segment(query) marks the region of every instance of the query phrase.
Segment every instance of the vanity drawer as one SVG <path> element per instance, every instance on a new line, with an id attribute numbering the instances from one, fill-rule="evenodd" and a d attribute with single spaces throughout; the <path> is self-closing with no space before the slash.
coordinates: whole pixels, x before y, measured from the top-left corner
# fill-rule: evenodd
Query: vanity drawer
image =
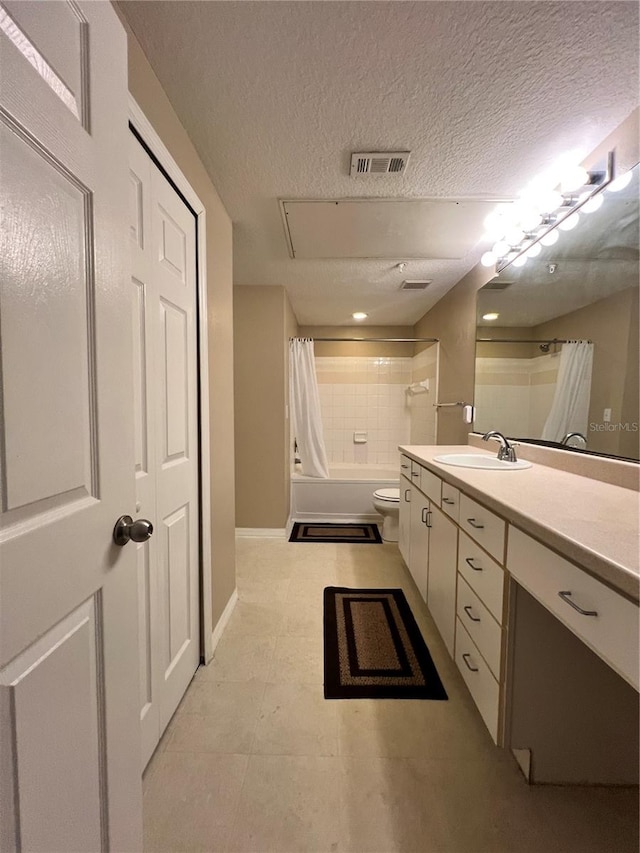
<path id="1" fill-rule="evenodd" d="M 440 508 L 441 504 L 441 494 L 442 480 L 436 475 L 424 467 L 421 467 L 420 488 L 423 493 Z"/>
<path id="2" fill-rule="evenodd" d="M 457 522 L 459 517 L 459 502 L 460 494 L 459 490 L 448 483 L 442 480 L 442 510 Z"/>
<path id="3" fill-rule="evenodd" d="M 463 578 L 459 577 L 457 592 L 457 615 L 460 621 L 464 626 L 491 670 L 495 678 L 499 681 L 500 675 L 502 639 L 502 631 L 500 626 Z"/>
<path id="4" fill-rule="evenodd" d="M 412 460 L 408 457 L 402 453 L 400 464 L 401 474 L 411 480 L 411 472 Z"/>
<path id="5" fill-rule="evenodd" d="M 409 477 L 412 483 L 418 488 L 420 488 L 421 480 L 421 475 L 422 467 L 416 462 L 410 459 L 410 468 Z"/>
<path id="6" fill-rule="evenodd" d="M 639 689 L 639 651 L 638 638 L 640 610 L 638 606 L 603 584 L 584 571 L 519 530 L 511 527 L 509 537 L 507 567 L 512 576 L 600 657 L 633 686 Z M 578 612 L 578 607 L 595 615 Z"/>
<path id="7" fill-rule="evenodd" d="M 456 663 L 480 713 L 495 743 L 498 741 L 499 687 L 497 682 L 462 623 L 457 618 L 456 623 L 456 638 L 455 657 Z"/>
<path id="8" fill-rule="evenodd" d="M 503 568 L 490 557 L 461 530 L 459 538 L 458 561 L 458 572 L 467 582 L 500 624 L 503 620 L 503 608 L 505 575 Z"/>
<path id="9" fill-rule="evenodd" d="M 506 522 L 465 494 L 460 494 L 459 523 L 462 529 L 500 562 L 503 562 Z"/>

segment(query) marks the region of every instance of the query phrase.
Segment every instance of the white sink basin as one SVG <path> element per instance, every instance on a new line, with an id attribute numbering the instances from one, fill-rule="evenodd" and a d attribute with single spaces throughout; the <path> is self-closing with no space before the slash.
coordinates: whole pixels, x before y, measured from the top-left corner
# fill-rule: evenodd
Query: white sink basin
<path id="1" fill-rule="evenodd" d="M 532 467 L 531 463 L 525 460 L 513 462 L 499 460 L 496 456 L 492 456 L 481 454 L 446 454 L 434 457 L 434 461 L 453 466 L 469 468 L 506 471 L 526 469 Z"/>

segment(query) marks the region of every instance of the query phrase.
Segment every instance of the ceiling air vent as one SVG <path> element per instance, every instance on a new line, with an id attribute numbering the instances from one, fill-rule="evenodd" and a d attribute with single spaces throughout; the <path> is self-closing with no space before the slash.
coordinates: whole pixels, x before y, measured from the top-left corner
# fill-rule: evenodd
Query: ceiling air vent
<path id="1" fill-rule="evenodd" d="M 512 285 L 514 283 L 511 281 L 501 280 L 497 278 L 483 286 L 482 291 L 503 291 Z"/>
<path id="2" fill-rule="evenodd" d="M 428 285 L 432 283 L 432 280 L 406 280 L 402 282 L 401 289 L 404 290 L 424 290 Z"/>
<path id="3" fill-rule="evenodd" d="M 411 153 L 405 150 L 398 152 L 368 152 L 352 153 L 351 159 L 350 177 L 393 175 L 400 175 L 404 173 Z"/>

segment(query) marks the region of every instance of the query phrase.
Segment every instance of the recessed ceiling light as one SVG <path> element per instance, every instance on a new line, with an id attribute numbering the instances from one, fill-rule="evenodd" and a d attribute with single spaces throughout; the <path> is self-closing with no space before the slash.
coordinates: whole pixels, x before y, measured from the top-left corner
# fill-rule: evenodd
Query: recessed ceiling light
<path id="1" fill-rule="evenodd" d="M 482 319 L 490 321 L 498 319 L 499 315 L 498 313 L 488 313 L 483 315 L 482 314 Z"/>
<path id="2" fill-rule="evenodd" d="M 366 313 L 362 312 L 356 312 L 352 314 L 352 318 L 357 321 L 365 320 L 366 319 L 368 315 Z"/>

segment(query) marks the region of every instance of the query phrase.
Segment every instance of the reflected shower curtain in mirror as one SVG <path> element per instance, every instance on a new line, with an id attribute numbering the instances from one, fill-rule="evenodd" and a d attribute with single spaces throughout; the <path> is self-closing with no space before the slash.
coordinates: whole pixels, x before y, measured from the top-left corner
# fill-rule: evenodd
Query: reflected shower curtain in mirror
<path id="1" fill-rule="evenodd" d="M 542 438 L 546 440 L 560 441 L 570 432 L 580 432 L 586 437 L 588 433 L 588 418 L 590 399 L 593 356 L 593 344 L 586 341 L 572 341 L 563 345 L 560 357 L 560 363 L 553 402 L 542 433 Z"/>
<path id="2" fill-rule="evenodd" d="M 289 368 L 290 398 L 293 431 L 296 440 L 303 475 L 324 478 L 329 478 L 328 465 L 322 427 L 320 403 L 314 357 L 314 343 L 312 339 L 295 338 L 290 341 Z"/>

